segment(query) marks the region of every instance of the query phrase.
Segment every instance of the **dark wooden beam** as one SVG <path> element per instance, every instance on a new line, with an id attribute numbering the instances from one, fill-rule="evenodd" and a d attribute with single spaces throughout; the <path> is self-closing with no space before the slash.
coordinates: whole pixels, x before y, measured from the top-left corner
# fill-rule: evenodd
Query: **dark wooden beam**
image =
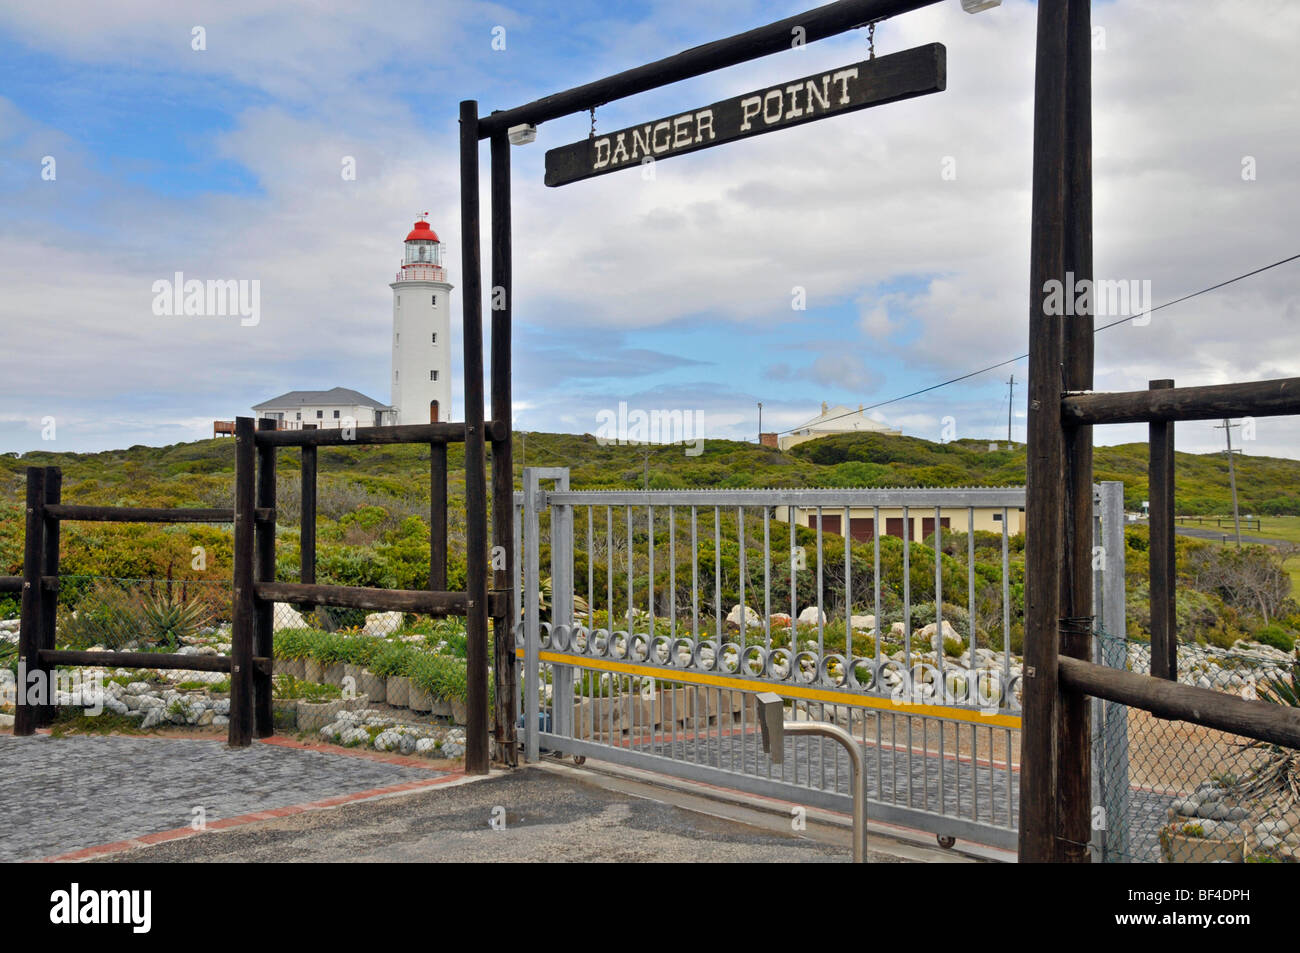
<path id="1" fill-rule="evenodd" d="M 238 417 L 235 426 L 235 476 L 233 568 L 233 614 L 231 648 L 231 691 L 228 740 L 232 748 L 251 745 L 253 730 L 254 686 L 252 660 L 257 621 L 254 589 L 255 561 L 256 448 L 254 422 L 251 418 Z"/>
<path id="2" fill-rule="evenodd" d="M 1070 658 L 1061 658 L 1060 668 L 1061 680 L 1071 688 L 1090 695 L 1148 711 L 1160 718 L 1184 721 L 1300 750 L 1300 709 L 1258 701 L 1249 701 L 1234 695 L 1163 680 Z"/>
<path id="3" fill-rule="evenodd" d="M 465 440 L 465 427 L 463 423 L 443 422 L 437 423 L 371 427 L 359 427 L 350 429 L 280 430 L 258 431 L 256 437 L 258 445 L 295 446 L 321 446 L 432 443 L 455 443 Z"/>
<path id="4" fill-rule="evenodd" d="M 311 585 L 316 583 L 317 477 L 317 447 L 304 444 L 301 448 L 300 533 L 300 583 Z M 315 608 L 310 604 L 301 604 L 301 611 L 307 612 Z M 304 429 L 315 429 L 315 425 L 306 425 Z"/>
<path id="5" fill-rule="evenodd" d="M 234 519 L 234 510 L 226 508 L 159 508 L 64 504 L 48 506 L 48 514 L 52 519 L 63 520 L 101 522 L 177 523 L 231 523 Z"/>
<path id="6" fill-rule="evenodd" d="M 1068 394 L 1062 402 L 1062 418 L 1067 425 L 1129 423 L 1159 421 L 1217 420 L 1243 416 L 1279 416 L 1300 414 L 1300 377 L 1263 381 L 1142 391 L 1084 394 Z"/>
<path id="7" fill-rule="evenodd" d="M 40 660 L 44 593 L 41 584 L 41 572 L 44 555 L 45 516 L 44 512 L 46 469 L 41 467 L 27 467 L 26 472 L 25 524 L 24 559 L 18 656 L 19 666 L 13 732 L 15 736 L 32 735 L 39 725 L 41 714 L 39 706 L 29 704 L 27 679 L 34 673 L 44 681 L 44 690 L 47 695 L 51 688 L 48 678 L 48 669 Z"/>
<path id="8" fill-rule="evenodd" d="M 1066 247 L 1066 139 L 1068 6 L 1065 0 L 1042 0 L 1038 5 L 1035 87 L 1030 279 L 1030 337 L 1027 432 L 1025 625 L 1021 767 L 1019 857 L 1022 862 L 1050 862 L 1057 859 L 1059 791 L 1057 785 L 1058 671 L 1064 538 L 1064 475 L 1067 469 L 1060 411 L 1064 330 L 1062 317 L 1047 306 L 1047 282 L 1064 280 Z"/>
<path id="9" fill-rule="evenodd" d="M 1090 0 L 1068 0 L 1065 152 L 1067 194 L 1065 204 L 1065 270 L 1079 280 L 1093 278 L 1091 51 Z M 1061 576 L 1061 655 L 1082 659 L 1092 658 L 1093 437 L 1089 426 L 1065 427 L 1064 567 Z M 1059 807 L 1056 859 L 1067 863 L 1090 861 L 1091 817 L 1091 748 L 1089 703 L 1081 692 L 1062 691 L 1058 702 L 1056 780 Z M 1067 390 L 1092 390 L 1094 371 L 1094 320 L 1090 308 L 1088 313 L 1064 318 L 1063 382 Z"/>
<path id="10" fill-rule="evenodd" d="M 0 592 L 15 593 L 21 593 L 23 586 L 23 577 L 19 576 L 0 576 Z"/>
<path id="11" fill-rule="evenodd" d="M 437 615 L 464 615 L 469 607 L 469 597 L 463 592 L 437 592 L 426 590 L 397 590 L 283 582 L 256 582 L 253 588 L 257 599 L 273 602 L 309 602 L 313 604 L 380 611 L 396 611 Z"/>
<path id="12" fill-rule="evenodd" d="M 1163 420 L 1149 423 L 1149 565 L 1150 569 L 1151 649 L 1150 674 L 1157 678 L 1177 680 L 1175 497 L 1175 423 Z M 1174 388 L 1173 380 L 1158 380 L 1149 382 L 1153 392 Z"/>
<path id="13" fill-rule="evenodd" d="M 939 2 L 935 0 L 841 0 L 726 38 L 698 46 L 669 57 L 558 93 L 509 110 L 495 112 L 478 122 L 477 138 L 486 139 L 521 124 L 538 124 L 676 82 L 787 50 L 801 43 L 815 42 L 871 22 L 915 10 Z"/>
<path id="14" fill-rule="evenodd" d="M 276 480 L 277 448 L 270 444 L 259 444 L 257 449 L 256 505 L 258 510 L 268 510 L 273 513 L 276 506 Z M 254 671 L 253 683 L 254 735 L 260 739 L 274 735 L 274 724 L 271 674 Z M 255 522 L 255 580 L 259 582 L 275 581 L 275 551 L 276 523 L 272 520 Z M 255 599 L 256 619 L 253 646 L 253 656 L 273 657 L 274 603 Z M 275 429 L 278 423 L 272 419 L 258 420 L 258 432 L 267 432 Z"/>
<path id="15" fill-rule="evenodd" d="M 184 655 L 168 653 L 61 650 L 42 650 L 40 654 L 41 660 L 48 665 L 83 666 L 169 670 L 182 670 L 229 673 L 231 669 L 231 656 L 212 656 Z M 272 670 L 272 659 L 268 657 L 254 656 L 252 663 L 254 671 L 268 676 Z"/>
<path id="16" fill-rule="evenodd" d="M 496 759 L 507 767 L 517 767 L 518 754 L 516 701 L 517 691 L 517 668 L 514 645 L 511 590 L 514 583 L 514 526 L 512 433 L 492 435 L 492 496 L 493 588 L 497 603 L 511 608 L 501 613 L 493 611 L 493 652 L 494 697 L 493 730 Z M 493 302 L 491 321 L 491 411 L 494 422 L 503 423 L 512 420 L 511 346 L 513 305 L 510 146 L 505 132 L 498 132 L 490 138 L 491 170 L 491 230 Z"/>
<path id="17" fill-rule="evenodd" d="M 465 771 L 470 774 L 487 774 L 489 770 L 488 668 L 487 647 L 488 540 L 484 416 L 484 374 L 481 284 L 478 102 L 470 100 L 460 103 L 460 165 L 463 327 L 465 395 L 465 471 L 467 588 L 469 600 L 467 612 L 467 711 Z"/>
<path id="18" fill-rule="evenodd" d="M 42 583 L 43 594 L 41 602 L 42 615 L 38 648 L 42 650 L 55 649 L 57 620 L 60 535 L 60 521 L 49 514 L 49 506 L 60 504 L 62 477 L 59 467 L 45 467 L 44 488 L 45 514 Z M 55 699 L 51 697 L 46 705 L 40 707 L 37 713 L 37 727 L 46 727 L 52 724 L 57 714 Z M 48 590 L 44 584 L 51 579 L 56 583 L 53 591 Z"/>
<path id="19" fill-rule="evenodd" d="M 445 444 L 430 444 L 430 539 L 429 590 L 440 591 L 446 589 L 448 544 L 448 493 L 447 448 Z"/>

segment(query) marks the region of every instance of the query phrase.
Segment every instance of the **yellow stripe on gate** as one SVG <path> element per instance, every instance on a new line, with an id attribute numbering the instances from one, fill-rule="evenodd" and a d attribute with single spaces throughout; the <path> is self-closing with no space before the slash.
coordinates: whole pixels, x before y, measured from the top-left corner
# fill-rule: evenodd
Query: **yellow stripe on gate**
<path id="1" fill-rule="evenodd" d="M 686 683 L 746 691 L 771 691 L 783 697 L 889 711 L 900 714 L 935 717 L 978 725 L 1021 729 L 1021 717 L 1017 715 L 985 714 L 968 709 L 945 706 L 909 703 L 804 686 L 753 680 L 737 677 L 642 665 L 609 659 L 570 655 L 543 650 L 539 654 L 539 661 L 631 675 L 650 677 L 662 681 Z M 525 655 L 524 649 L 516 648 L 516 656 L 522 660 Z"/>

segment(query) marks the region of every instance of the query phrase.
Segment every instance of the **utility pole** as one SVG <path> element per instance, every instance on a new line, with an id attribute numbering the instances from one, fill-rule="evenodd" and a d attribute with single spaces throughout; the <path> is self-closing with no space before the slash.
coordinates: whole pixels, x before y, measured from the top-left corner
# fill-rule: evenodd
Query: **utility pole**
<path id="1" fill-rule="evenodd" d="M 1008 435 L 1007 440 L 1010 445 L 1012 441 L 1012 415 L 1014 387 L 1014 374 L 1012 374 L 1009 381 L 1008 416 Z"/>
<path id="2" fill-rule="evenodd" d="M 761 421 L 762 417 L 762 409 L 763 405 L 761 401 L 757 403 L 758 411 L 758 442 L 762 444 L 762 425 Z"/>
<path id="3" fill-rule="evenodd" d="M 1229 419 L 1224 419 L 1223 424 L 1214 429 L 1224 429 L 1226 440 L 1232 498 L 1234 525 L 1235 529 L 1237 548 L 1240 549 L 1242 545 L 1240 527 L 1237 489 L 1235 478 L 1235 469 L 1234 452 L 1231 441 L 1231 429 L 1240 425 L 1232 424 Z"/>

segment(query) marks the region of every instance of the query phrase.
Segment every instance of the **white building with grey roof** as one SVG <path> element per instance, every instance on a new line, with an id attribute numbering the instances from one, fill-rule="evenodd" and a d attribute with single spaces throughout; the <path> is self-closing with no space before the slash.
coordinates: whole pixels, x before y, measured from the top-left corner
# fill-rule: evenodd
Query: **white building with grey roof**
<path id="1" fill-rule="evenodd" d="M 291 391 L 252 407 L 255 418 L 271 418 L 277 420 L 277 429 L 288 430 L 300 429 L 309 424 L 319 429 L 334 429 L 348 427 L 388 426 L 397 423 L 395 409 L 354 390 L 342 386 L 323 391 Z"/>

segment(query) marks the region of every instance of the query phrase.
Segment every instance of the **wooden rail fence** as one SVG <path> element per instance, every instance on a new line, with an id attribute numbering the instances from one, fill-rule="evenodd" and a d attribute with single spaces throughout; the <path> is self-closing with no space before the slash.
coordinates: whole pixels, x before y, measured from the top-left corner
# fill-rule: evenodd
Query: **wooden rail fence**
<path id="1" fill-rule="evenodd" d="M 49 686 L 54 666 L 95 666 L 212 671 L 230 674 L 229 744 L 242 747 L 274 733 L 272 695 L 274 603 L 291 602 L 310 608 L 318 605 L 447 616 L 489 612 L 509 632 L 510 592 L 486 591 L 486 538 L 478 589 L 447 591 L 447 444 L 466 441 L 475 430 L 509 443 L 510 430 L 487 421 L 481 429 L 465 422 L 320 431 L 311 425 L 295 431 L 276 430 L 275 420 L 240 417 L 234 423 L 235 461 L 234 504 L 231 508 L 155 508 L 65 504 L 61 498 L 62 477 L 58 467 L 29 467 L 26 474 L 26 530 L 23 576 L 0 577 L 0 592 L 20 593 L 19 678 L 14 733 L 26 736 L 53 722 L 56 708 L 50 696 L 45 704 L 30 704 L 26 684 L 40 678 Z M 234 528 L 232 647 L 228 656 L 202 656 L 144 652 L 56 650 L 56 611 L 59 589 L 59 525 L 66 520 L 151 523 L 232 523 Z M 430 447 L 430 555 L 427 590 L 398 590 L 316 584 L 317 447 L 326 445 L 424 443 Z M 300 581 L 275 581 L 276 480 L 278 451 L 285 446 L 300 448 L 302 489 Z M 467 745 L 467 769 L 487 770 L 488 737 L 485 639 L 480 640 L 482 690 L 469 693 L 467 739 L 479 742 Z M 497 721 L 509 718 L 513 727 L 513 698 Z M 470 766 L 470 751 L 477 751 L 480 759 Z"/>

